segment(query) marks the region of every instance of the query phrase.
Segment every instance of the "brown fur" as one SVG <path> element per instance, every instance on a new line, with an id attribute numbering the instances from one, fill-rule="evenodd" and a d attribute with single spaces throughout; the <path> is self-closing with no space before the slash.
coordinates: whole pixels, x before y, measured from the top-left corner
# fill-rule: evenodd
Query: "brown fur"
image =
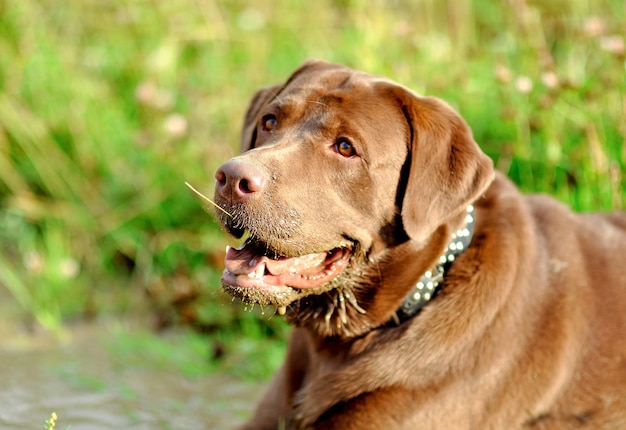
<path id="1" fill-rule="evenodd" d="M 287 318 L 295 326 L 285 361 L 246 429 L 621 429 L 626 428 L 626 214 L 580 215 L 546 196 L 523 196 L 504 176 L 493 172 L 491 161 L 478 148 L 467 125 L 458 114 L 437 98 L 421 97 L 392 82 L 340 66 L 311 61 L 302 66 L 285 83 L 258 91 L 251 103 L 243 126 L 243 153 L 235 162 L 253 166 L 267 182 L 266 188 L 245 203 L 236 204 L 218 192 L 215 200 L 235 216 L 221 218 L 227 229 L 235 232 L 245 227 L 271 251 L 289 257 L 351 245 L 353 252 L 347 268 L 327 285 L 311 290 L 293 290 L 275 297 L 267 293 L 224 286 L 230 293 L 249 301 L 288 307 Z M 470 246 L 448 271 L 441 293 L 416 315 L 398 326 L 393 315 L 421 275 L 432 266 L 458 227 L 469 202 L 476 207 L 476 231 Z M 330 149 L 339 136 L 349 136 L 360 156 L 344 159 Z M 258 121 L 270 111 L 278 120 L 277 130 L 264 131 Z M 364 314 L 345 298 L 352 296 Z"/>

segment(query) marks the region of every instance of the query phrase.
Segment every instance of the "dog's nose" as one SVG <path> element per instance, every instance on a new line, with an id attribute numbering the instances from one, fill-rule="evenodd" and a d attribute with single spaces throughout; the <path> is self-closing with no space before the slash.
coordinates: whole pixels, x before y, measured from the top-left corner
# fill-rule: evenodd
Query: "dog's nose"
<path id="1" fill-rule="evenodd" d="M 252 165 L 236 160 L 230 160 L 221 166 L 217 171 L 215 175 L 216 181 L 216 192 L 222 197 L 232 204 L 244 203 L 255 194 L 263 191 L 265 187 L 265 176 L 259 169 Z"/>

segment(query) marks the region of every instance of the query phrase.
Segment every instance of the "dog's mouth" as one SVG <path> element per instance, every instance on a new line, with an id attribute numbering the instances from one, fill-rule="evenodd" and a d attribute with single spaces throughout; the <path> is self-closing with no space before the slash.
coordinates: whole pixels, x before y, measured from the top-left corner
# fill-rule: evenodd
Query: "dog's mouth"
<path id="1" fill-rule="evenodd" d="M 225 285 L 241 289 L 253 289 L 259 292 L 254 294 L 247 293 L 239 294 L 245 297 L 272 296 L 278 296 L 285 295 L 287 289 L 308 290 L 322 286 L 337 276 L 347 266 L 351 253 L 351 248 L 337 248 L 324 252 L 316 252 L 293 257 L 284 256 L 276 253 L 267 246 L 249 237 L 239 248 L 228 247 L 225 258 L 225 269 L 222 276 L 222 280 Z"/>

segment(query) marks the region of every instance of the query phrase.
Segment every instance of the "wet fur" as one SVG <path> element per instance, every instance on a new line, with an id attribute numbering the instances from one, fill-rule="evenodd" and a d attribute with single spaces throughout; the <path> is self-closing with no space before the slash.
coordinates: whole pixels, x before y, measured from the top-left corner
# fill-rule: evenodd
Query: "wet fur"
<path id="1" fill-rule="evenodd" d="M 312 291 L 291 291 L 283 297 L 271 297 L 229 289 L 231 294 L 251 302 L 288 306 L 287 320 L 295 326 L 285 361 L 245 429 L 521 429 L 626 429 L 626 214 L 578 215 L 547 196 L 524 196 L 502 175 L 493 172 L 491 163 L 474 142 L 469 128 L 458 114 L 438 99 L 419 96 L 397 84 L 340 66 L 309 61 L 284 83 L 260 90 L 252 100 L 245 119 L 240 160 L 257 165 L 272 179 L 266 195 L 242 207 L 224 207 L 235 217 L 220 216 L 227 229 L 249 228 L 267 247 L 285 256 L 349 246 L 354 252 L 348 268 L 328 284 Z M 394 312 L 422 274 L 433 265 L 462 221 L 466 205 L 473 202 L 476 209 L 476 230 L 470 247 L 450 268 L 441 293 L 414 318 L 397 325 Z M 324 149 L 344 127 L 357 136 L 364 163 L 335 159 Z M 280 109 L 281 132 L 264 135 L 257 125 L 268 109 Z"/>

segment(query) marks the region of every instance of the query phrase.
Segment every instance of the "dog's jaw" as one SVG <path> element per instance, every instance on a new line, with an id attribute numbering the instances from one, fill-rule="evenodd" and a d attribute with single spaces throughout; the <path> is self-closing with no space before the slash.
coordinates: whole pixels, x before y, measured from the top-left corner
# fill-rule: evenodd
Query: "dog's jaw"
<path id="1" fill-rule="evenodd" d="M 274 254 L 252 240 L 248 240 L 240 248 L 232 248 L 228 247 L 225 256 L 225 267 L 222 277 L 222 283 L 225 289 L 235 296 L 245 301 L 265 305 L 273 305 L 279 308 L 289 305 L 292 301 L 311 292 L 315 292 L 340 274 L 347 265 L 351 254 L 351 248 L 336 248 L 329 251 L 308 253 L 294 257 L 288 257 Z"/>
<path id="2" fill-rule="evenodd" d="M 311 253 L 296 257 L 279 256 L 267 251 L 252 239 L 248 240 L 238 248 L 228 248 L 225 257 L 225 267 L 222 277 L 222 288 L 230 295 L 244 302 L 264 306 L 274 306 L 278 314 L 283 315 L 291 325 L 311 329 L 317 336 L 326 337 L 348 338 L 361 335 L 372 329 L 376 324 L 367 310 L 367 285 L 376 284 L 379 280 L 372 280 L 370 272 L 372 262 L 365 254 L 358 243 L 351 247 L 337 248 L 327 252 Z"/>

